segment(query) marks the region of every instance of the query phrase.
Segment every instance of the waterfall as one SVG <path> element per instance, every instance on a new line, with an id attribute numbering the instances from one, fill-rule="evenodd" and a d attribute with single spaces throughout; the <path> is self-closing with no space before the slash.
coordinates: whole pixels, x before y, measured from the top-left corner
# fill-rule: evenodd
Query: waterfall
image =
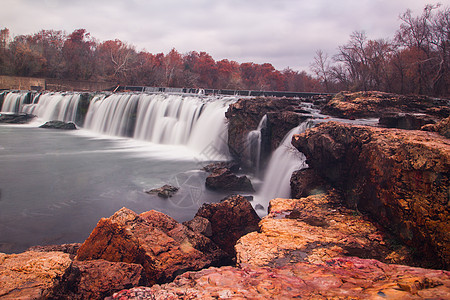
<path id="1" fill-rule="evenodd" d="M 133 130 L 134 122 L 133 116 L 136 114 L 136 107 L 138 103 L 139 95 L 129 94 L 114 94 L 107 97 L 101 96 L 94 97 L 91 101 L 86 117 L 84 127 L 95 132 L 115 136 L 129 136 L 131 131 Z"/>
<path id="2" fill-rule="evenodd" d="M 37 95 L 33 100 L 31 104 L 27 104 L 23 106 L 22 112 L 35 115 L 39 118 L 45 121 L 57 120 L 67 122 L 75 122 L 78 108 L 81 97 L 80 93 L 46 93 Z"/>
<path id="3" fill-rule="evenodd" d="M 2 104 L 1 112 L 18 113 L 22 112 L 22 108 L 24 105 L 29 94 L 28 92 L 9 92 L 4 99 L 3 106 Z"/>
<path id="4" fill-rule="evenodd" d="M 291 176 L 294 171 L 307 168 L 306 159 L 303 153 L 299 152 L 291 143 L 294 134 L 299 134 L 303 132 L 313 124 L 307 120 L 299 126 L 294 128 L 287 133 L 280 145 L 271 156 L 261 189 L 255 197 L 254 204 L 256 208 L 256 204 L 262 205 L 266 212 L 270 200 L 276 198 L 289 198 L 291 194 L 290 181 Z M 265 211 L 264 213 L 258 210 L 258 214 L 265 215 Z"/>
<path id="5" fill-rule="evenodd" d="M 225 116 L 225 112 L 231 102 L 236 101 L 235 97 L 222 97 L 176 94 L 131 94 L 125 93 L 106 96 L 97 96 L 92 99 L 87 113 L 84 128 L 102 134 L 116 136 L 129 137 L 158 144 L 184 145 L 194 150 L 202 155 L 202 160 L 214 160 L 228 157 L 227 136 L 227 126 Z"/>
<path id="6" fill-rule="evenodd" d="M 252 167 L 256 175 L 258 175 L 260 166 L 261 153 L 262 133 L 262 129 L 267 126 L 267 115 L 264 115 L 261 119 L 256 130 L 253 130 L 248 133 L 246 139 L 245 148 L 249 152 L 247 153 L 251 167 Z"/>

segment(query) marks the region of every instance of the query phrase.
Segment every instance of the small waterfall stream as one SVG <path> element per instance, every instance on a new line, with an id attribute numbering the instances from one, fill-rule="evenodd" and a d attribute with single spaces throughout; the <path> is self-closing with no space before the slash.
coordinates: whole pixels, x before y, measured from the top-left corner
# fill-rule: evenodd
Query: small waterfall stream
<path id="1" fill-rule="evenodd" d="M 277 149 L 272 154 L 265 174 L 262 187 L 255 196 L 253 203 L 254 207 L 261 205 L 265 210 L 257 209 L 257 213 L 261 216 L 266 215 L 269 201 L 275 198 L 289 198 L 291 194 L 290 182 L 290 178 L 293 172 L 297 170 L 303 169 L 308 167 L 306 163 L 306 157 L 294 147 L 291 143 L 293 135 L 301 133 L 312 126 L 312 122 L 306 121 L 288 132 Z"/>
<path id="2" fill-rule="evenodd" d="M 253 169 L 256 176 L 258 176 L 260 169 L 261 151 L 262 135 L 262 131 L 267 125 L 267 115 L 264 115 L 261 119 L 256 130 L 253 130 L 248 133 L 245 147 L 248 151 L 248 156 L 251 166 Z"/>

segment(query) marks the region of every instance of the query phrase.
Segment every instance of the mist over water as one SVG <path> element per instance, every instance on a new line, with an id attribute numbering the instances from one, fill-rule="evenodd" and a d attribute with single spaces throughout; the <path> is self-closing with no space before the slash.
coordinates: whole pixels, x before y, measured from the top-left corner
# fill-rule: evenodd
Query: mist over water
<path id="1" fill-rule="evenodd" d="M 221 99 L 162 94 L 120 94 L 108 96 L 103 94 L 93 97 L 87 114 L 85 126 L 74 132 L 40 129 L 39 125 L 49 120 L 75 121 L 80 93 L 50 93 L 39 95 L 39 99 L 25 101 L 24 93 L 11 93 L 5 106 L 11 112 L 24 112 L 36 114 L 38 118 L 28 125 L 0 125 L 0 252 L 20 252 L 33 245 L 58 244 L 84 241 L 100 218 L 109 216 L 122 207 L 126 207 L 139 213 L 153 209 L 167 214 L 181 222 L 191 219 L 204 202 L 216 202 L 227 195 L 206 190 L 204 185 L 207 173 L 200 169 L 210 161 L 227 159 L 225 112 L 230 102 L 237 99 Z M 169 199 L 163 199 L 143 191 L 169 184 L 180 187 L 179 192 Z M 148 118 L 153 118 L 154 124 L 146 124 Z"/>

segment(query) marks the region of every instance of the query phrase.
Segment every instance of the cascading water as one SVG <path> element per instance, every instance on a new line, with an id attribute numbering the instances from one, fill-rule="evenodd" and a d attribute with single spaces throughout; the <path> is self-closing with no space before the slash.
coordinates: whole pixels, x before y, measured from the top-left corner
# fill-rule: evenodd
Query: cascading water
<path id="1" fill-rule="evenodd" d="M 257 209 L 257 213 L 261 216 L 265 215 L 270 200 L 276 198 L 289 198 L 291 193 L 290 184 L 290 178 L 293 172 L 297 170 L 303 169 L 308 167 L 306 163 L 306 157 L 291 144 L 292 138 L 294 134 L 300 134 L 312 126 L 312 122 L 306 121 L 299 126 L 294 128 L 287 133 L 280 145 L 274 152 L 271 157 L 264 179 L 263 184 L 260 190 L 254 198 L 253 204 L 263 206 L 264 211 Z"/>
<path id="2" fill-rule="evenodd" d="M 75 122 L 78 108 L 81 97 L 79 93 L 47 93 L 38 95 L 33 99 L 32 104 L 23 105 L 22 112 L 35 115 L 39 118 L 45 121 L 57 120 L 67 122 Z"/>
<path id="3" fill-rule="evenodd" d="M 91 102 L 86 118 L 84 128 L 95 132 L 114 136 L 131 137 L 138 140 L 148 141 L 157 144 L 184 145 L 203 155 L 202 160 L 218 160 L 228 157 L 227 132 L 225 113 L 230 103 L 237 99 L 233 97 L 221 98 L 214 97 L 194 96 L 175 94 L 115 94 L 107 97 L 103 96 L 95 97 Z"/>
<path id="4" fill-rule="evenodd" d="M 16 113 L 16 114 L 21 112 L 26 100 L 29 95 L 29 93 L 17 92 L 9 92 L 4 99 L 3 104 L 0 112 Z"/>
<path id="5" fill-rule="evenodd" d="M 256 130 L 253 130 L 248 133 L 245 146 L 248 151 L 248 157 L 251 165 L 256 175 L 258 175 L 260 166 L 261 152 L 262 135 L 262 131 L 267 125 L 267 115 L 264 115 L 261 119 Z"/>

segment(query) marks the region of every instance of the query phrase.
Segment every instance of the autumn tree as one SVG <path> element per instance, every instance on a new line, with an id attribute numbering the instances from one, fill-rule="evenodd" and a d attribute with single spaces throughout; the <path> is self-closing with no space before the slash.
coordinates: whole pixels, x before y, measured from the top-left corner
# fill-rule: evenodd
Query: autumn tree
<path id="1" fill-rule="evenodd" d="M 240 64 L 235 61 L 230 61 L 226 59 L 222 59 L 216 63 L 217 69 L 217 87 L 221 89 L 242 89 L 242 84 L 240 74 Z"/>
<path id="2" fill-rule="evenodd" d="M 28 35 L 21 35 L 14 38 L 14 40 L 10 43 L 9 48 L 10 53 L 11 57 L 13 71 L 15 75 L 24 76 L 32 76 L 41 75 L 43 71 L 43 68 L 46 63 L 46 61 L 37 45 L 33 41 L 32 36 Z"/>
<path id="3" fill-rule="evenodd" d="M 116 82 L 129 83 L 130 79 L 135 68 L 137 68 L 137 54 L 133 47 L 117 39 L 115 40 L 109 40 L 99 44 L 96 50 L 95 55 L 97 66 L 96 70 L 104 79 L 114 81 Z"/>
<path id="4" fill-rule="evenodd" d="M 8 50 L 10 40 L 9 29 L 5 28 L 0 30 L 0 74 L 7 74 L 11 71 L 10 60 L 9 53 L 10 55 L 9 48 Z"/>
<path id="5" fill-rule="evenodd" d="M 66 78 L 89 80 L 94 74 L 94 64 L 92 63 L 94 59 L 94 52 L 96 45 L 95 41 L 85 29 L 77 29 L 70 34 L 63 45 L 62 52 L 65 63 L 65 70 L 64 74 Z"/>

